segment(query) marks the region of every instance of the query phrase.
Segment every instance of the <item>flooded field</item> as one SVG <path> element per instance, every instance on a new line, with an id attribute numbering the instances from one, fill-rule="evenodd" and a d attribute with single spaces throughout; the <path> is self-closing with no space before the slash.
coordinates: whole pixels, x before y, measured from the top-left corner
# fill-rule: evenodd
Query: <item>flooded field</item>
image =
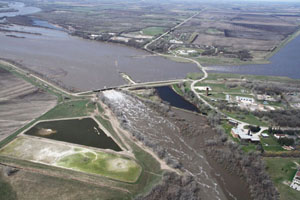
<path id="1" fill-rule="evenodd" d="M 280 76 L 284 76 L 297 79 L 300 79 L 300 64 L 299 66 L 300 61 L 299 52 L 300 40 L 300 36 L 298 36 L 284 47 L 277 52 L 274 56 L 270 58 L 270 64 L 251 65 L 235 66 L 215 66 L 207 67 L 208 71 L 226 73 L 251 74 L 252 75 L 263 75 Z"/>
<path id="2" fill-rule="evenodd" d="M 134 81 L 138 82 L 159 81 L 163 80 L 183 78 L 190 72 L 199 72 L 199 69 L 194 64 L 186 63 L 178 63 L 159 56 L 155 56 L 143 51 L 121 45 L 91 41 L 71 36 L 65 32 L 57 30 L 52 30 L 47 28 L 19 26 L 16 25 L 7 27 L 0 24 L 0 28 L 9 30 L 13 32 L 0 32 L 0 58 L 4 58 L 13 60 L 30 69 L 46 76 L 51 79 L 77 91 L 83 91 L 113 86 L 118 86 L 126 83 L 119 74 L 123 72 L 129 75 Z M 38 20 L 38 25 L 46 25 Z M 7 36 L 13 35 L 17 37 Z"/>
<path id="3" fill-rule="evenodd" d="M 173 89 L 167 86 L 163 86 L 161 87 L 157 87 L 155 88 L 158 93 L 159 97 L 164 101 L 168 102 L 172 106 L 183 109 L 188 110 L 195 112 L 199 112 L 198 108 L 194 105 L 186 100 L 181 96 L 176 93 Z"/>
<path id="4" fill-rule="evenodd" d="M 89 118 L 78 120 L 79 119 L 66 120 L 61 120 L 57 121 L 41 122 L 36 125 L 26 132 L 25 134 L 30 135 L 37 136 L 50 139 L 67 142 L 77 144 L 93 147 L 104 149 L 110 149 L 116 151 L 121 151 L 121 148 L 116 144 L 112 138 L 108 136 L 100 129 L 98 125 L 93 119 Z"/>
<path id="5" fill-rule="evenodd" d="M 8 6 L 3 8 L 0 8 L 0 18 L 5 17 L 11 17 L 19 15 L 25 15 L 35 13 L 41 11 L 41 9 L 35 7 L 25 6 L 25 4 L 20 2 L 12 2 L 14 3 L 8 2 Z M 4 2 L 2 1 L 0 1 L 0 2 Z M 4 12 L 7 11 L 9 12 Z M 5 1 L 4 3 L 6 3 Z"/>

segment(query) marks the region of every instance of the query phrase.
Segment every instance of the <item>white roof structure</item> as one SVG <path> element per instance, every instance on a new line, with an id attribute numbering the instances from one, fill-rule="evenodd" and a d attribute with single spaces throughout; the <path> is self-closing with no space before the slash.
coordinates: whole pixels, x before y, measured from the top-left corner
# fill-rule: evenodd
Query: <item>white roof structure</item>
<path id="1" fill-rule="evenodd" d="M 241 140 L 251 140 L 253 142 L 259 142 L 260 140 L 260 138 L 256 135 L 248 135 L 246 131 L 245 130 L 238 127 L 236 128 L 232 128 L 232 130 L 234 134 L 238 135 Z"/>
<path id="2" fill-rule="evenodd" d="M 298 170 L 290 186 L 290 187 L 299 191 L 300 191 L 300 170 Z"/>
<path id="3" fill-rule="evenodd" d="M 251 139 L 251 136 L 246 134 L 239 134 L 239 137 L 243 140 L 247 140 Z"/>
<path id="4" fill-rule="evenodd" d="M 264 137 L 268 137 L 270 136 L 266 133 L 265 133 L 260 134 Z"/>
<path id="5" fill-rule="evenodd" d="M 212 90 L 210 86 L 196 86 L 195 89 L 197 89 L 201 91 L 206 91 L 208 87 L 209 92 L 210 91 L 212 91 Z"/>
<path id="6" fill-rule="evenodd" d="M 260 139 L 257 135 L 253 135 L 251 138 L 251 141 L 254 142 L 259 142 L 260 140 Z"/>

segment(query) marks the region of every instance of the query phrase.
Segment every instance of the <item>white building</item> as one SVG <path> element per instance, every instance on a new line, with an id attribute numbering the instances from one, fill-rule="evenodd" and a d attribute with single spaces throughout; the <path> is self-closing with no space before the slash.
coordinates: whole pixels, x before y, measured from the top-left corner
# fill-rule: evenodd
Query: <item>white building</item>
<path id="1" fill-rule="evenodd" d="M 206 91 L 208 88 L 209 91 L 213 91 L 212 90 L 210 86 L 197 86 L 194 88 L 200 91 Z"/>
<path id="2" fill-rule="evenodd" d="M 300 170 L 298 170 L 295 176 L 294 177 L 294 178 L 290 186 L 290 187 L 299 191 L 300 191 Z"/>
<path id="3" fill-rule="evenodd" d="M 253 134 L 248 135 L 248 130 L 242 129 L 239 127 L 235 127 L 237 128 L 232 128 L 231 131 L 231 135 L 232 133 L 233 137 L 240 138 L 240 140 L 255 142 L 259 142 L 260 140 L 260 138 L 256 135 L 251 135 Z"/>
<path id="4" fill-rule="evenodd" d="M 173 39 L 169 41 L 170 43 L 175 44 L 183 44 L 183 42 L 178 40 Z"/>
<path id="5" fill-rule="evenodd" d="M 236 96 L 236 101 L 248 104 L 253 104 L 255 102 L 253 98 L 246 97 Z"/>

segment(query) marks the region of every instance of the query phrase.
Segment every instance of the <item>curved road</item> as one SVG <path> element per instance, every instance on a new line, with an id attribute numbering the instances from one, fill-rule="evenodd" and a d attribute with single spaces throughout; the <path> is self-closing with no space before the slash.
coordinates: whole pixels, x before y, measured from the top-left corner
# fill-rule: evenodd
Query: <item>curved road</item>
<path id="1" fill-rule="evenodd" d="M 157 41 L 166 35 L 170 33 L 171 30 L 174 30 L 190 20 L 194 17 L 198 15 L 201 12 L 199 12 L 194 15 L 190 17 L 174 27 L 170 30 L 169 30 L 158 37 L 152 40 L 144 46 L 144 50 L 145 49 L 150 52 L 151 52 L 156 55 L 167 57 L 171 57 L 178 58 L 191 62 L 196 64 L 199 69 L 203 72 L 204 76 L 200 79 L 196 80 L 191 80 L 193 81 L 191 84 L 191 89 L 197 98 L 213 110 L 214 110 L 218 113 L 224 116 L 226 116 L 226 119 L 234 121 L 240 124 L 238 125 L 242 127 L 249 125 L 251 124 L 239 120 L 228 116 L 222 112 L 216 107 L 213 106 L 204 99 L 201 94 L 198 93 L 195 89 L 196 82 L 197 83 L 203 81 L 208 78 L 208 74 L 204 67 L 198 61 L 191 58 L 187 58 L 176 54 L 170 50 L 172 46 L 172 44 L 169 48 L 169 52 L 170 52 L 174 55 L 170 55 L 158 53 L 149 49 L 148 46 Z M 261 131 L 257 134 L 261 134 L 261 132 L 268 129 L 268 127 L 261 127 Z"/>

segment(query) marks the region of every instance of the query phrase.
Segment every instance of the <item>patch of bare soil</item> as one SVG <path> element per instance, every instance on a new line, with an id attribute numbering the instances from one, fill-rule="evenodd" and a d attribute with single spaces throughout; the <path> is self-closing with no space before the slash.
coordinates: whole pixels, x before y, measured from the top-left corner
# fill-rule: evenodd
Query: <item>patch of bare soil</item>
<path id="1" fill-rule="evenodd" d="M 33 85 L 14 75 L 6 70 L 0 68 L 0 133 L 0 140 L 5 138 L 23 126 L 30 121 L 38 117 L 56 105 L 56 97 L 45 92 L 39 89 Z"/>

